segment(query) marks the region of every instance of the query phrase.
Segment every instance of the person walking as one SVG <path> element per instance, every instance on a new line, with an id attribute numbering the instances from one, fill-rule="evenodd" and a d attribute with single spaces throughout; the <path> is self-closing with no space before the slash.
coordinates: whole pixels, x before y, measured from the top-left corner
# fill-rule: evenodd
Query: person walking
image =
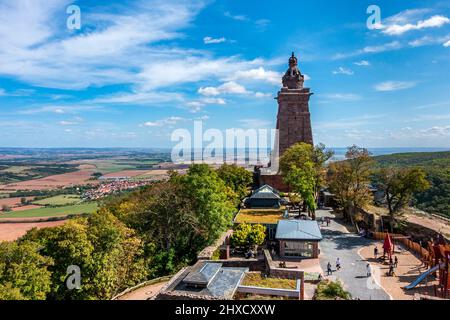
<path id="1" fill-rule="evenodd" d="M 336 269 L 339 271 L 341 268 L 341 263 L 339 258 L 337 258 L 336 263 Z"/>
<path id="2" fill-rule="evenodd" d="M 375 246 L 374 251 L 374 256 L 376 260 L 378 257 L 378 255 L 379 251 L 377 246 Z"/>
<path id="3" fill-rule="evenodd" d="M 398 263 L 399 261 L 397 256 L 395 256 L 394 259 L 394 268 L 397 268 L 398 267 Z"/>
<path id="4" fill-rule="evenodd" d="M 330 262 L 328 262 L 327 267 L 327 273 L 328 277 L 330 275 L 332 275 L 332 266 Z"/>
<path id="5" fill-rule="evenodd" d="M 367 277 L 370 277 L 372 272 L 371 271 L 371 266 L 368 262 L 366 266 L 367 273 Z"/>

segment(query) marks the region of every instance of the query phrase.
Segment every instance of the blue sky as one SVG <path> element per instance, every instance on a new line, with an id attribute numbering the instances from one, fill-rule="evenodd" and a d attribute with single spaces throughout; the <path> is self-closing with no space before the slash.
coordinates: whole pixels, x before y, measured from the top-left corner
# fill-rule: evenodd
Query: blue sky
<path id="1" fill-rule="evenodd" d="M 170 135 L 175 128 L 193 129 L 193 120 L 203 119 L 205 128 L 274 128 L 277 110 L 276 95 L 291 52 L 296 52 L 301 70 L 307 77 L 306 85 L 314 91 L 310 104 L 315 141 L 335 148 L 356 144 L 367 147 L 450 147 L 450 3 L 446 1 L 381 1 L 345 0 L 333 2 L 326 0 L 304 1 L 132 1 L 0 0 L 0 147 L 171 147 Z M 81 30 L 68 30 L 66 8 L 73 3 L 81 8 Z M 367 7 L 376 3 L 381 9 L 381 22 L 373 31 L 367 28 Z"/>

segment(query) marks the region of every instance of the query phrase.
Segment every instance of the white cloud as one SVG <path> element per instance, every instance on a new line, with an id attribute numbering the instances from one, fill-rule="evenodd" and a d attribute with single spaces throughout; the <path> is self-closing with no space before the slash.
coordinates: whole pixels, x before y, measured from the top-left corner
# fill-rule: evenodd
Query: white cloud
<path id="1" fill-rule="evenodd" d="M 375 46 L 367 46 L 362 49 L 362 53 L 378 53 L 387 51 L 394 50 L 398 49 L 402 47 L 401 43 L 398 41 L 393 41 L 391 42 Z"/>
<path id="2" fill-rule="evenodd" d="M 420 134 L 424 136 L 432 136 L 430 137 L 438 136 L 450 136 L 450 126 L 436 126 L 426 129 L 420 130 Z"/>
<path id="3" fill-rule="evenodd" d="M 240 79 L 245 80 L 262 81 L 277 85 L 281 85 L 282 74 L 274 71 L 267 70 L 262 67 L 251 69 L 248 70 L 238 71 L 232 76 L 232 80 L 238 80 Z"/>
<path id="4" fill-rule="evenodd" d="M 230 81 L 225 83 L 218 87 L 202 87 L 198 90 L 198 94 L 199 93 L 206 96 L 217 96 L 221 94 L 247 94 L 249 93 L 245 87 L 233 81 Z"/>
<path id="5" fill-rule="evenodd" d="M 446 42 L 442 45 L 445 47 L 450 47 L 450 40 Z"/>
<path id="6" fill-rule="evenodd" d="M 360 66 L 369 66 L 371 65 L 369 61 L 365 60 L 361 60 L 361 61 L 354 62 L 355 65 Z"/>
<path id="7" fill-rule="evenodd" d="M 187 119 L 180 117 L 173 116 L 167 118 L 155 121 L 149 121 L 144 123 L 143 126 L 148 127 L 156 127 L 171 126 L 175 125 L 180 122 L 184 121 Z"/>
<path id="8" fill-rule="evenodd" d="M 151 62 L 159 64 L 172 59 L 175 55 L 190 56 L 200 54 L 192 50 L 184 50 L 150 45 L 163 40 L 175 39 L 182 36 L 179 30 L 189 25 L 203 5 L 199 3 L 165 3 L 157 1 L 144 2 L 140 1 L 116 14 L 83 14 L 84 24 L 88 26 L 78 35 L 67 34 L 65 28 L 53 25 L 62 19 L 54 18 L 72 1 L 64 0 L 37 1 L 18 0 L 7 4 L 0 2 L 0 37 L 2 41 L 0 48 L 0 74 L 11 76 L 35 85 L 58 88 L 81 89 L 93 85 L 101 85 L 138 82 L 137 72 L 142 66 Z"/>
<path id="9" fill-rule="evenodd" d="M 149 91 L 147 92 L 144 91 L 140 92 L 126 93 L 121 93 L 115 94 L 108 96 L 99 97 L 89 102 L 98 103 L 123 104 L 131 103 L 138 104 L 155 104 L 171 102 L 183 102 L 185 98 L 181 94 L 173 92 L 167 92 Z"/>
<path id="10" fill-rule="evenodd" d="M 333 72 L 331 73 L 336 74 L 353 75 L 355 73 L 350 69 L 348 69 L 343 67 L 339 67 L 338 69 L 333 71 Z"/>
<path id="11" fill-rule="evenodd" d="M 394 91 L 406 89 L 414 87 L 417 83 L 416 82 L 406 81 L 386 81 L 375 85 L 375 90 L 380 91 Z"/>
<path id="12" fill-rule="evenodd" d="M 204 96 L 218 96 L 223 94 L 246 95 L 252 95 L 258 98 L 262 98 L 270 96 L 271 94 L 259 92 L 255 92 L 247 89 L 243 86 L 233 81 L 229 81 L 217 87 L 203 87 L 199 88 L 198 93 Z"/>
<path id="13" fill-rule="evenodd" d="M 249 21 L 249 18 L 247 16 L 243 15 L 234 15 L 232 14 L 228 11 L 227 11 L 223 14 L 227 17 L 238 21 Z"/>
<path id="14" fill-rule="evenodd" d="M 214 38 L 207 36 L 209 37 L 204 37 L 204 39 L 203 40 L 205 44 L 215 44 L 222 43 L 226 41 L 226 38 L 224 37 L 218 38 Z"/>
<path id="15" fill-rule="evenodd" d="M 18 111 L 18 114 L 31 115 L 35 114 L 48 113 L 61 114 L 59 115 L 66 114 L 76 114 L 81 112 L 97 110 L 101 110 L 103 107 L 92 105 L 47 105 L 45 106 L 34 107 L 23 110 Z"/>
<path id="16" fill-rule="evenodd" d="M 369 46 L 367 46 L 361 49 L 352 52 L 344 53 L 339 53 L 335 54 L 332 58 L 336 60 L 338 59 L 342 59 L 367 54 L 372 54 L 401 49 L 405 46 L 404 45 L 398 41 L 393 41 L 391 42 L 385 43 L 377 45 Z"/>
<path id="17" fill-rule="evenodd" d="M 356 94 L 350 93 L 332 93 L 330 94 L 324 94 L 323 97 L 330 100 L 351 101 L 357 101 L 361 99 L 361 96 Z"/>
<path id="18" fill-rule="evenodd" d="M 389 35 L 401 35 L 407 32 L 414 30 L 419 30 L 427 28 L 436 28 L 441 27 L 446 24 L 450 23 L 450 19 L 444 16 L 440 15 L 435 15 L 425 20 L 421 20 L 416 23 L 397 24 L 395 23 L 390 25 L 384 26 L 382 33 Z"/>

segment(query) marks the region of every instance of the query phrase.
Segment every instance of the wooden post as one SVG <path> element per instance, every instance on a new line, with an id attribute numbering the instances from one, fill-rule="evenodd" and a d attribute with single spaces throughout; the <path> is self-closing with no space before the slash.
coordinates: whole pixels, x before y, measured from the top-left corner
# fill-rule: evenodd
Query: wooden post
<path id="1" fill-rule="evenodd" d="M 300 300 L 304 301 L 304 272 L 301 273 L 300 282 Z"/>

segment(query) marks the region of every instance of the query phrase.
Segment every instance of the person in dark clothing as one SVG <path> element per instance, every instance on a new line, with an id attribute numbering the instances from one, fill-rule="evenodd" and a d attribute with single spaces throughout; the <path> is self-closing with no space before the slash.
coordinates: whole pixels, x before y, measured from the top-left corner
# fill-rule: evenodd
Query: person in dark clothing
<path id="1" fill-rule="evenodd" d="M 330 262 L 328 262 L 327 267 L 327 275 L 332 275 L 332 266 Z"/>
<path id="2" fill-rule="evenodd" d="M 379 253 L 377 245 L 374 249 L 374 256 L 376 260 L 378 257 L 378 253 Z"/>
<path id="3" fill-rule="evenodd" d="M 398 259 L 398 258 L 399 257 L 395 256 L 394 261 L 394 268 L 397 268 L 398 266 L 398 261 L 399 263 Z"/>

